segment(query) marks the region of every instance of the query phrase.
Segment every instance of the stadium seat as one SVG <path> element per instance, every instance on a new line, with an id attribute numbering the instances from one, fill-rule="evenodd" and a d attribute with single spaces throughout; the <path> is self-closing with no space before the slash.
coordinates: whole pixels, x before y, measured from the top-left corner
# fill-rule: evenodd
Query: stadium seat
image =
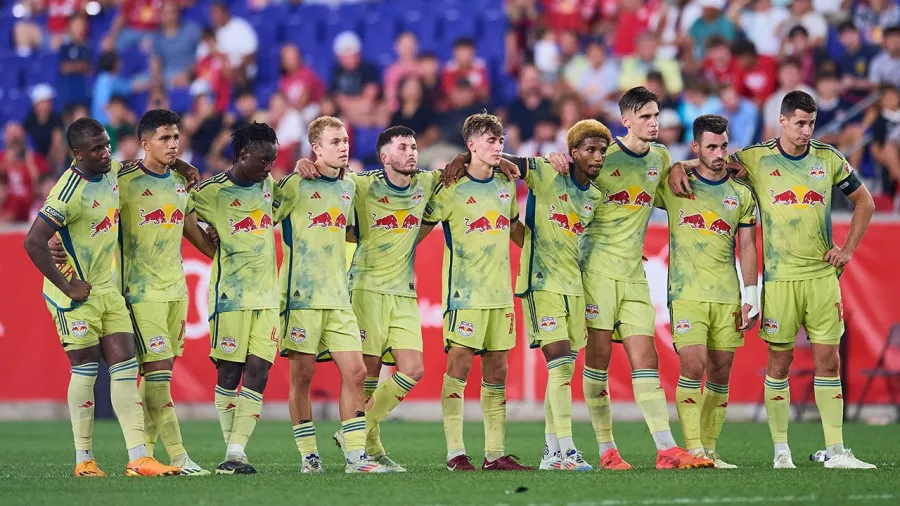
<path id="1" fill-rule="evenodd" d="M 379 127 L 370 127 L 368 128 L 358 127 L 353 128 L 353 144 L 351 147 L 351 157 L 362 160 L 375 156 L 375 147 L 378 136 L 382 129 Z"/>
<path id="2" fill-rule="evenodd" d="M 287 20 L 283 28 L 285 42 L 290 42 L 296 44 L 303 52 L 316 51 L 320 43 L 318 20 L 314 21 L 301 14 L 293 14 Z"/>
<path id="3" fill-rule="evenodd" d="M 24 61 L 13 54 L 7 54 L 0 57 L 0 66 L 2 66 L 2 72 L 0 72 L 0 87 L 6 90 L 11 89 L 18 88 L 22 85 L 21 80 L 21 63 Z"/>
<path id="4" fill-rule="evenodd" d="M 0 102 L 0 118 L 22 122 L 28 114 L 30 110 L 30 104 L 25 93 L 16 93 L 7 95 L 7 98 Z"/>
<path id="5" fill-rule="evenodd" d="M 423 9 L 423 10 L 411 9 L 402 13 L 401 22 L 402 29 L 413 32 L 417 37 L 420 43 L 420 48 L 424 51 L 432 51 L 438 48 L 437 33 L 437 20 L 436 13 L 432 10 Z"/>
<path id="6" fill-rule="evenodd" d="M 900 323 L 895 323 L 890 329 L 877 362 L 872 369 L 862 369 L 861 374 L 867 378 L 856 406 L 854 421 L 859 421 L 861 411 L 873 382 L 880 377 L 884 380 L 892 397 L 893 405 L 897 411 L 898 420 L 900 420 L 900 391 L 893 387 L 893 382 L 900 380 Z"/>
<path id="7" fill-rule="evenodd" d="M 476 34 L 475 18 L 466 14 L 462 8 L 453 8 L 444 12 L 440 23 L 442 27 L 442 34 L 441 39 L 445 45 L 452 45 L 455 40 L 464 37 L 472 37 Z"/>
<path id="8" fill-rule="evenodd" d="M 58 80 L 58 57 L 54 54 L 44 54 L 40 55 L 34 55 L 27 60 L 23 70 L 23 85 L 29 87 L 44 83 L 49 84 L 55 88 Z"/>
<path id="9" fill-rule="evenodd" d="M 267 46 L 261 45 L 257 55 L 257 66 L 258 70 L 257 77 L 258 81 L 262 83 L 268 83 L 277 82 L 280 76 L 280 57 L 281 47 L 276 44 Z"/>
<path id="10" fill-rule="evenodd" d="M 168 89 L 169 108 L 177 113 L 182 114 L 189 110 L 191 108 L 193 100 L 187 87 L 177 87 Z"/>
<path id="11" fill-rule="evenodd" d="M 128 99 L 128 105 L 131 110 L 136 111 L 146 111 L 148 102 L 148 93 L 144 92 L 142 93 L 133 93 Z"/>
<path id="12" fill-rule="evenodd" d="M 141 73 L 147 71 L 149 67 L 149 56 L 138 48 L 132 48 L 123 52 L 119 58 L 121 67 L 120 71 L 122 76 L 127 77 L 131 77 Z"/>

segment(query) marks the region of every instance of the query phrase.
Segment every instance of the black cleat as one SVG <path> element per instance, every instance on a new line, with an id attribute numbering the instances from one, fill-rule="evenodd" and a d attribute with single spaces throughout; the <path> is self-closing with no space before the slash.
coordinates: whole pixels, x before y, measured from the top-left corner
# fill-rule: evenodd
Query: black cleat
<path id="1" fill-rule="evenodd" d="M 257 474 L 257 471 L 251 464 L 237 460 L 228 460 L 221 463 L 215 470 L 215 474 L 220 475 L 242 475 Z"/>

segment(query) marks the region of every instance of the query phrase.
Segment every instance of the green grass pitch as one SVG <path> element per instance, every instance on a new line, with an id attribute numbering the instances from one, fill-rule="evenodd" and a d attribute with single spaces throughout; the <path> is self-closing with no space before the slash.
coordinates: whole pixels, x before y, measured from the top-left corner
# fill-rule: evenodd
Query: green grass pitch
<path id="1" fill-rule="evenodd" d="M 876 471 L 830 470 L 808 460 L 808 455 L 822 446 L 821 426 L 817 423 L 791 424 L 791 444 L 798 470 L 773 471 L 770 467 L 772 449 L 766 424 L 727 423 L 718 449 L 727 460 L 742 467 L 736 470 L 654 470 L 655 449 L 644 423 L 616 423 L 617 446 L 636 469 L 630 472 L 606 472 L 450 473 L 444 468 L 445 446 L 440 423 L 413 423 L 390 421 L 383 426 L 382 438 L 393 458 L 410 470 L 406 474 L 350 476 L 343 472 L 342 457 L 329 438 L 338 425 L 333 422 L 317 424 L 319 448 L 328 472 L 320 476 L 299 475 L 299 457 L 287 422 L 262 421 L 248 446 L 249 458 L 261 473 L 255 476 L 172 477 L 135 479 L 122 476 L 127 457 L 118 425 L 107 421 L 95 425 L 95 457 L 109 476 L 104 479 L 73 479 L 73 451 L 68 422 L 0 423 L 0 505 L 97 504 L 172 506 L 178 505 L 277 504 L 431 505 L 446 504 L 568 504 L 586 506 L 689 504 L 830 504 L 888 505 L 900 503 L 900 467 L 897 463 L 900 435 L 897 426 L 845 425 L 845 437 L 860 458 L 880 466 Z M 216 467 L 225 449 L 217 422 L 183 422 L 184 441 L 193 459 L 208 469 Z M 529 465 L 538 465 L 543 441 L 542 423 L 509 423 L 506 448 Z M 589 424 L 577 422 L 574 435 L 589 462 L 597 465 L 597 450 Z M 483 436 L 481 423 L 467 423 L 465 429 L 469 453 L 480 466 Z M 165 460 L 164 448 L 157 447 L 156 456 Z"/>

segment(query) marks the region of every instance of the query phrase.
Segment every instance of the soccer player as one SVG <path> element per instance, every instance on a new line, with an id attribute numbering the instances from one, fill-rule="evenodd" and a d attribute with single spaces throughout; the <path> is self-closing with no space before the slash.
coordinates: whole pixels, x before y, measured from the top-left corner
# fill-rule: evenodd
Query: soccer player
<path id="1" fill-rule="evenodd" d="M 366 456 L 366 417 L 364 412 L 363 391 L 366 369 L 362 353 L 361 335 L 350 301 L 345 254 L 346 228 L 354 224 L 353 202 L 356 186 L 353 179 L 342 177 L 349 158 L 349 137 L 344 125 L 338 118 L 323 116 L 309 124 L 308 138 L 317 159 L 315 166 L 319 175 L 315 180 L 306 180 L 294 172 L 281 180 L 276 191 L 275 222 L 281 222 L 285 249 L 280 275 L 281 308 L 283 320 L 283 330 L 280 341 L 281 354 L 290 360 L 290 388 L 289 409 L 296 443 L 302 457 L 301 473 L 322 472 L 311 413 L 310 388 L 317 361 L 333 360 L 341 375 L 340 412 L 342 427 L 336 438 L 344 450 L 347 473 L 376 473 L 393 471 Z"/>
<path id="2" fill-rule="evenodd" d="M 505 454 L 506 400 L 505 388 L 509 350 L 515 346 L 516 330 L 511 284 L 509 245 L 511 232 L 519 226 L 515 181 L 496 177 L 495 169 L 500 163 L 503 144 L 503 128 L 498 117 L 487 114 L 475 114 L 465 120 L 462 132 L 472 158 L 464 178 L 447 186 L 438 186 L 431 201 L 426 207 L 421 234 L 425 235 L 439 222 L 443 222 L 445 245 L 443 265 L 443 285 L 444 331 L 448 362 L 441 393 L 444 428 L 448 451 L 447 468 L 452 471 L 476 471 L 466 453 L 463 438 L 463 421 L 464 391 L 474 355 L 482 355 L 481 403 L 485 428 L 485 455 L 482 470 L 525 470 L 531 468 L 518 464 L 514 457 Z"/>
<path id="3" fill-rule="evenodd" d="M 226 460 L 216 468 L 216 474 L 256 474 L 256 470 L 247 460 L 245 448 L 258 422 L 269 370 L 277 352 L 278 303 L 273 198 L 276 183 L 270 174 L 276 154 L 277 139 L 274 130 L 266 124 L 255 122 L 237 129 L 232 136 L 233 168 L 202 182 L 193 197 L 198 218 L 216 229 L 219 239 L 209 283 L 209 319 L 211 342 L 210 357 L 217 367 L 217 384 L 215 390 L 215 403 L 226 445 Z"/>
<path id="4" fill-rule="evenodd" d="M 92 451 L 92 434 L 94 415 L 94 386 L 101 358 L 109 365 L 111 401 L 124 435 L 129 457 L 125 472 L 126 476 L 176 475 L 181 471 L 178 467 L 163 465 L 148 455 L 143 432 L 143 417 L 137 385 L 138 365 L 135 355 L 132 325 L 125 302 L 112 276 L 120 218 L 117 173 L 121 164 L 111 158 L 108 135 L 101 124 L 92 118 L 82 118 L 72 123 L 67 131 L 67 141 L 73 152 L 74 162 L 64 173 L 51 191 L 27 235 L 24 246 L 32 261 L 45 277 L 43 293 L 59 334 L 61 344 L 71 364 L 68 398 L 76 451 L 75 477 L 106 476 L 94 459 Z M 54 234 L 59 234 L 69 259 L 61 269 L 54 263 L 48 242 Z"/>
<path id="5" fill-rule="evenodd" d="M 730 374 L 736 349 L 743 345 L 743 332 L 753 327 L 758 316 L 756 229 L 756 201 L 750 188 L 742 181 L 731 178 L 725 168 L 728 145 L 728 120 L 721 116 L 703 115 L 694 120 L 692 149 L 699 158 L 699 164 L 689 175 L 694 192 L 691 198 L 676 197 L 666 185 L 661 185 L 656 196 L 656 205 L 668 210 L 669 252 L 668 304 L 674 343 L 680 359 L 680 375 L 676 392 L 676 405 L 687 449 L 694 454 L 713 460 L 716 468 L 737 468 L 723 460 L 715 451 L 715 445 L 725 420 Z M 741 270 L 748 302 L 741 306 L 741 292 L 734 259 L 735 241 L 739 242 Z M 701 396 L 701 387 L 704 371 L 706 375 L 706 386 Z"/>
<path id="6" fill-rule="evenodd" d="M 767 373 L 765 380 L 765 404 L 774 446 L 774 468 L 794 468 L 787 440 L 790 395 L 788 379 L 798 328 L 803 325 L 812 345 L 815 372 L 814 391 L 824 430 L 828 468 L 870 469 L 875 467 L 856 458 L 843 444 L 843 400 L 839 366 L 839 344 L 844 331 L 843 312 L 838 276 L 851 257 L 862 238 L 874 211 L 872 197 L 843 155 L 830 145 L 812 140 L 817 111 L 814 99 L 804 91 L 792 91 L 783 98 L 780 113 L 781 136 L 731 154 L 731 167 L 744 176 L 756 194 L 763 223 L 763 241 L 764 263 L 761 337 L 769 346 Z M 855 204 L 850 229 L 843 247 L 835 246 L 831 234 L 831 202 L 833 185 L 838 187 Z M 693 189 L 683 167 L 674 167 L 668 180 L 674 194 L 685 195 Z"/>
<path id="7" fill-rule="evenodd" d="M 595 180 L 604 197 L 581 238 L 581 264 L 585 297 L 588 334 L 583 382 L 584 394 L 599 447 L 601 469 L 631 469 L 619 453 L 613 438 L 610 408 L 610 394 L 607 379 L 613 341 L 623 343 L 632 369 L 632 381 L 635 399 L 650 430 L 658 451 L 656 469 L 712 467 L 713 461 L 695 456 L 676 445 L 670 430 L 665 394 L 660 385 L 657 354 L 654 342 L 655 311 L 650 299 L 649 287 L 641 261 L 643 244 L 659 180 L 672 164 L 669 152 L 664 146 L 655 142 L 659 127 L 659 98 L 645 87 L 636 87 L 627 91 L 618 101 L 623 123 L 628 130 L 625 137 L 615 139 L 607 154 L 604 169 Z M 554 450 L 552 440 L 547 444 Z"/>

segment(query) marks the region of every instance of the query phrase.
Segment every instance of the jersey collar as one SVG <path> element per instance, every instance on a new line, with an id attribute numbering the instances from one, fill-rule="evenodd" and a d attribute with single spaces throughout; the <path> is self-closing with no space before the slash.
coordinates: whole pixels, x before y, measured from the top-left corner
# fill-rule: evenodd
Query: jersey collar
<path id="1" fill-rule="evenodd" d="M 810 144 L 808 144 L 805 151 L 801 155 L 797 156 L 793 156 L 786 153 L 783 149 L 780 140 L 779 136 L 776 140 L 776 145 L 781 155 L 790 160 L 796 161 L 801 160 L 809 153 L 810 148 Z"/>
<path id="2" fill-rule="evenodd" d="M 720 180 L 716 181 L 711 180 L 704 178 L 695 167 L 692 171 L 694 176 L 700 181 L 708 185 L 714 186 L 723 184 L 730 178 L 730 174 L 726 172 L 726 176 Z"/>
<path id="3" fill-rule="evenodd" d="M 494 177 L 493 170 L 488 178 L 484 179 L 479 179 L 471 175 L 467 169 L 466 168 L 465 173 L 465 174 L 467 178 L 474 182 L 483 183 L 487 183 L 492 181 Z"/>
<path id="4" fill-rule="evenodd" d="M 575 177 L 574 164 L 570 163 L 569 166 L 569 174 L 571 179 L 573 183 L 579 190 L 583 191 L 587 191 L 590 186 L 590 179 L 586 185 L 582 186 Z"/>
<path id="5" fill-rule="evenodd" d="M 410 178 L 410 183 L 404 186 L 398 186 L 392 183 L 389 178 L 384 169 L 381 169 L 382 175 L 383 175 L 383 179 L 387 186 L 391 189 L 398 192 L 404 192 L 410 188 L 412 182 Z"/>
<path id="6" fill-rule="evenodd" d="M 170 169 L 166 166 L 166 171 L 162 174 L 155 173 L 146 168 L 142 162 L 139 162 L 138 165 L 143 172 L 148 175 L 157 178 L 163 179 L 169 177 L 170 173 Z"/>
<path id="7" fill-rule="evenodd" d="M 616 137 L 615 140 L 616 143 L 623 152 L 628 155 L 635 158 L 643 158 L 649 153 L 649 149 L 643 153 L 639 154 L 632 151 L 625 146 L 621 141 L 619 137 Z"/>
<path id="8" fill-rule="evenodd" d="M 227 178 L 234 184 L 237 186 L 247 188 L 254 186 L 256 184 L 252 181 L 248 182 L 250 183 L 244 184 L 240 183 L 236 181 L 232 175 L 231 170 L 229 170 L 224 173 L 226 177 Z"/>
<path id="9" fill-rule="evenodd" d="M 98 182 L 102 180 L 103 176 L 101 175 L 97 176 L 94 178 L 90 178 L 85 174 L 77 168 L 77 166 L 73 163 L 71 167 L 70 166 L 71 170 L 85 180 L 91 182 Z"/>

